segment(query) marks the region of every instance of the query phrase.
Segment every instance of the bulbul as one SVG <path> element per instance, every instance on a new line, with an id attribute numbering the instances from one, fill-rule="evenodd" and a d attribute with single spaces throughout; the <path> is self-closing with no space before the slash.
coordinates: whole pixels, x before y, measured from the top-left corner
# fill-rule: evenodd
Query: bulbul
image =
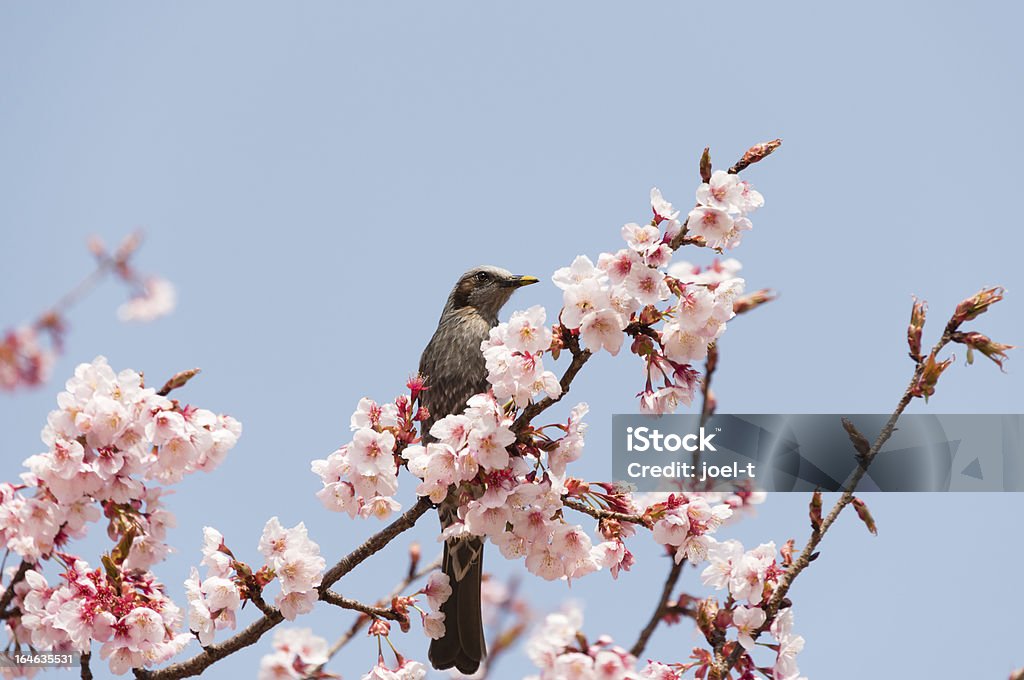
<path id="1" fill-rule="evenodd" d="M 428 433 L 433 423 L 449 415 L 461 413 L 472 395 L 488 391 L 487 373 L 481 345 L 498 321 L 498 313 L 517 288 L 537 282 L 535 277 L 516 275 L 494 266 L 481 266 L 469 270 L 461 276 L 449 295 L 434 334 L 422 354 L 419 367 L 428 389 L 420 394 L 420 404 L 428 410 L 429 416 L 422 424 L 423 445 L 435 441 Z M 448 539 L 444 545 L 442 569 L 449 577 L 452 593 L 443 606 L 445 632 L 442 638 L 431 642 L 428 657 L 437 670 L 455 668 L 467 675 L 476 672 L 486 654 L 480 599 L 483 543 L 479 537 Z M 457 521 L 458 490 L 454 487 L 438 507 L 442 530 Z"/>

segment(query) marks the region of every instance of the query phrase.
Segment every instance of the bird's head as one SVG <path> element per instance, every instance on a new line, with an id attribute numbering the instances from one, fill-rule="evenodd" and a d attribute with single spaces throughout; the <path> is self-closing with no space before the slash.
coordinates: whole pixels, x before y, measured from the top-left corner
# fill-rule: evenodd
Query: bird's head
<path id="1" fill-rule="evenodd" d="M 464 273 L 451 291 L 445 309 L 445 313 L 472 307 L 478 314 L 490 320 L 496 319 L 498 313 L 517 288 L 539 282 L 534 276 L 516 275 L 502 268 L 491 266 L 478 266 Z"/>

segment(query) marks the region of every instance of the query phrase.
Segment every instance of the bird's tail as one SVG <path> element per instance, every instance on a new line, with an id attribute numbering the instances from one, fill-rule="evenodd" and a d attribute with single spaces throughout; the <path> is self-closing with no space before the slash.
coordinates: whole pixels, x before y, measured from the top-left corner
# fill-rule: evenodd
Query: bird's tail
<path id="1" fill-rule="evenodd" d="M 467 675 L 475 674 L 486 655 L 486 649 L 481 610 L 481 589 L 483 546 L 482 540 L 477 537 L 460 537 L 447 540 L 444 546 L 442 569 L 449 578 L 452 594 L 440 609 L 444 614 L 445 634 L 439 639 L 431 641 L 428 655 L 431 663 L 438 671 L 454 668 Z M 449 526 L 452 520 L 446 500 L 439 509 L 442 527 Z"/>

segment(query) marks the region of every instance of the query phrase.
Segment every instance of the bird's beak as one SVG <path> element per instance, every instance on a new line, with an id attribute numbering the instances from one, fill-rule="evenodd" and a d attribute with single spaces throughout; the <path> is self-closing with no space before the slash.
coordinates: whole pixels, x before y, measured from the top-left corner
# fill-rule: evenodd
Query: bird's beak
<path id="1" fill-rule="evenodd" d="M 517 288 L 540 282 L 539 279 L 535 277 L 526 275 L 518 275 L 508 280 L 506 284 L 507 286 Z"/>

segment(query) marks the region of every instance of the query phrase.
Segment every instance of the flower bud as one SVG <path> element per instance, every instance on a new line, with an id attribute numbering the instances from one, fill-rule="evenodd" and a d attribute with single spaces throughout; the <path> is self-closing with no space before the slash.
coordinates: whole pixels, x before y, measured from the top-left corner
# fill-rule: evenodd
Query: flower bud
<path id="1" fill-rule="evenodd" d="M 709 635 L 713 630 L 719 611 L 719 605 L 717 600 L 713 597 L 709 597 L 698 604 L 697 611 L 697 616 L 696 618 L 698 626 L 705 635 Z"/>
<path id="2" fill-rule="evenodd" d="M 729 174 L 735 174 L 740 172 L 749 166 L 764 159 L 779 147 L 782 142 L 781 138 L 770 141 L 757 144 L 750 148 L 738 162 L 729 169 Z"/>
<path id="3" fill-rule="evenodd" d="M 935 353 L 933 351 L 924 362 L 919 379 L 911 391 L 912 396 L 919 397 L 924 397 L 926 401 L 931 396 L 934 394 L 937 382 L 942 373 L 952 362 L 954 358 L 952 356 L 948 359 L 940 362 L 936 361 Z"/>
<path id="4" fill-rule="evenodd" d="M 741 296 L 735 299 L 733 305 L 733 310 L 735 314 L 741 314 L 752 310 L 761 305 L 774 300 L 778 297 L 776 293 L 769 289 L 762 289 L 752 293 Z"/>
<path id="5" fill-rule="evenodd" d="M 870 444 L 864 435 L 860 433 L 850 420 L 845 417 L 841 419 L 843 426 L 855 448 L 860 459 L 865 459 L 870 450 Z"/>
<path id="6" fill-rule="evenodd" d="M 654 344 L 652 339 L 648 336 L 641 334 L 637 334 L 634 338 L 630 348 L 631 352 L 639 356 L 648 356 L 654 353 Z"/>
<path id="7" fill-rule="evenodd" d="M 816 533 L 820 531 L 822 523 L 822 496 L 820 490 L 815 490 L 811 499 L 809 513 L 812 530 Z"/>
<path id="8" fill-rule="evenodd" d="M 950 322 L 951 326 L 956 328 L 965 321 L 974 319 L 986 311 L 990 306 L 1003 299 L 1005 289 L 1001 287 L 993 287 L 980 291 L 972 297 L 964 300 L 958 305 Z"/>
<path id="9" fill-rule="evenodd" d="M 420 545 L 418 542 L 413 542 L 409 547 L 409 552 L 410 566 L 409 573 L 415 573 L 417 564 L 421 558 L 422 553 Z"/>
<path id="10" fill-rule="evenodd" d="M 907 334 L 909 348 L 911 358 L 917 362 L 921 362 L 921 339 L 923 326 L 925 322 L 927 307 L 927 302 L 919 301 L 915 296 L 912 308 L 912 312 Z"/>
<path id="11" fill-rule="evenodd" d="M 388 636 L 390 632 L 390 624 L 387 620 L 375 618 L 370 625 L 368 631 L 368 635 L 375 636 Z"/>
<path id="12" fill-rule="evenodd" d="M 549 350 L 553 359 L 556 360 L 559 358 L 561 351 L 564 347 L 565 343 L 562 332 L 562 327 L 557 324 L 552 326 L 552 341 Z"/>
<path id="13" fill-rule="evenodd" d="M 705 147 L 700 159 L 699 170 L 702 182 L 706 184 L 710 182 L 712 173 L 712 166 L 709 151 L 709 147 Z"/>
<path id="14" fill-rule="evenodd" d="M 169 379 L 157 393 L 162 396 L 165 396 L 173 390 L 184 386 L 190 380 L 202 371 L 198 368 L 188 369 L 177 373 Z"/>
<path id="15" fill-rule="evenodd" d="M 864 523 L 868 529 L 873 535 L 877 535 L 877 527 L 871 514 L 865 503 L 860 499 L 855 497 L 852 502 L 859 517 Z"/>
<path id="16" fill-rule="evenodd" d="M 952 340 L 967 346 L 967 364 L 973 364 L 973 351 L 977 350 L 990 359 L 999 366 L 1000 370 L 1004 370 L 1002 362 L 1008 359 L 1005 352 L 1016 347 L 1014 346 L 995 342 L 983 334 L 975 332 L 961 333 L 956 331 L 952 336 Z"/>
<path id="17" fill-rule="evenodd" d="M 406 385 L 410 392 L 412 401 L 415 401 L 420 393 L 428 389 L 426 383 L 425 377 L 418 373 L 417 374 L 409 378 Z"/>
<path id="18" fill-rule="evenodd" d="M 788 566 L 792 565 L 793 561 L 793 555 L 795 548 L 795 539 L 790 538 L 783 546 L 780 550 L 780 553 L 783 559 L 783 565 Z"/>
<path id="19" fill-rule="evenodd" d="M 655 305 L 646 305 L 641 311 L 639 318 L 640 323 L 643 325 L 650 326 L 660 321 L 663 317 L 662 313 Z"/>
<path id="20" fill-rule="evenodd" d="M 571 497 L 583 497 L 590 492 L 589 485 L 585 481 L 575 478 L 569 477 L 564 483 L 567 491 L 567 495 Z"/>

